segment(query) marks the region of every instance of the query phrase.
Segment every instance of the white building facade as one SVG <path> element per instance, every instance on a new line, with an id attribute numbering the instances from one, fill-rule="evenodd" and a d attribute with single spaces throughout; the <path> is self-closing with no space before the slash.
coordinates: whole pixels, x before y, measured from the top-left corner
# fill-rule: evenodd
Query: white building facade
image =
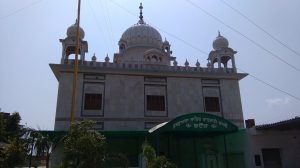
<path id="1" fill-rule="evenodd" d="M 132 26 L 125 31 L 119 41 L 119 51 L 115 53 L 113 59 L 106 57 L 104 62 L 97 61 L 95 54 L 90 61 L 86 59 L 84 54 L 88 52 L 88 43 L 84 39 L 85 32 L 80 28 L 79 64 L 76 97 L 76 101 L 75 120 L 92 120 L 96 121 L 98 130 L 146 130 L 158 124 L 172 119 L 178 116 L 195 112 L 204 112 L 214 114 L 222 117 L 243 128 L 244 124 L 239 85 L 238 81 L 247 75 L 236 71 L 235 58 L 236 51 L 230 48 L 228 40 L 219 34 L 213 42 L 213 48 L 208 57 L 208 62 L 206 67 L 200 65 L 198 61 L 195 66 L 190 66 L 187 60 L 183 66 L 179 66 L 175 58 L 172 54 L 170 43 L 166 40 L 162 40 L 161 34 L 156 29 L 145 23 L 142 13 L 142 6 L 140 6 L 140 17 L 138 23 Z M 69 58 L 70 55 L 75 53 L 76 23 L 67 29 L 67 38 L 59 40 L 62 44 L 62 56 L 60 64 L 49 64 L 59 83 L 56 114 L 55 121 L 55 131 L 68 130 L 70 117 L 73 73 L 73 64 L 74 60 Z M 229 61 L 232 66 L 227 66 Z"/>

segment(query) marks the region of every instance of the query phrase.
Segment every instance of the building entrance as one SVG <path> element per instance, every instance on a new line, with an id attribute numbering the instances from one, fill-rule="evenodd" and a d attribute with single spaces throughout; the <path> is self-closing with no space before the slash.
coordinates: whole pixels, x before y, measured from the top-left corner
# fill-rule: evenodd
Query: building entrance
<path id="1" fill-rule="evenodd" d="M 206 160 L 206 162 L 207 168 L 218 168 L 217 160 L 217 156 L 215 155 L 207 155 Z"/>
<path id="2" fill-rule="evenodd" d="M 205 113 L 192 113 L 186 115 L 180 116 L 171 121 L 164 123 L 158 125 L 149 130 L 152 144 L 155 147 L 158 154 L 163 154 L 173 162 L 180 168 L 237 168 L 244 167 L 244 161 L 243 154 L 245 150 L 244 135 L 234 124 L 218 116 Z M 238 155 L 240 157 L 232 157 Z"/>

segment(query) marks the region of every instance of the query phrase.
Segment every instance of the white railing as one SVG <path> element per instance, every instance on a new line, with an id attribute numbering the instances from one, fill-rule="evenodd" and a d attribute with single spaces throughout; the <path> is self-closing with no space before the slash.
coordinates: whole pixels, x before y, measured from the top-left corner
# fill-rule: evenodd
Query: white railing
<path id="1" fill-rule="evenodd" d="M 160 65 L 140 64 L 123 63 L 121 64 L 117 63 L 105 62 L 85 61 L 83 62 L 79 60 L 79 66 L 96 67 L 119 69 L 135 70 L 137 71 L 141 70 L 158 71 L 162 71 L 181 72 L 206 72 L 225 73 L 236 73 L 236 70 L 233 68 L 217 68 L 201 67 L 181 66 L 172 66 Z M 67 64 L 72 65 L 74 61 L 73 59 L 69 59 L 67 63 L 66 61 L 65 64 Z"/>

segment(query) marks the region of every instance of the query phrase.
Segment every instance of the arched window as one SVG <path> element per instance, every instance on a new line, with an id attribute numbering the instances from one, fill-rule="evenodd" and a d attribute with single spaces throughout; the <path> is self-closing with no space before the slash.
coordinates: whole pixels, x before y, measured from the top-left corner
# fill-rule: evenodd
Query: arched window
<path id="1" fill-rule="evenodd" d="M 125 49 L 125 44 L 122 43 L 119 47 L 120 51 L 124 51 Z"/>
<path id="2" fill-rule="evenodd" d="M 157 62 L 158 60 L 157 56 L 155 55 L 153 55 L 151 59 L 151 62 Z"/>
<path id="3" fill-rule="evenodd" d="M 167 52 L 169 52 L 169 47 L 165 47 L 164 51 Z"/>

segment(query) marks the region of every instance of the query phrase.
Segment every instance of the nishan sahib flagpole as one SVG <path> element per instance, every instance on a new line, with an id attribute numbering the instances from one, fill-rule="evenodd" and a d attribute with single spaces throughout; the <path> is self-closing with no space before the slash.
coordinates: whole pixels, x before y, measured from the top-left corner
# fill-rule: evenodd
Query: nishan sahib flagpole
<path id="1" fill-rule="evenodd" d="M 75 58 L 73 67 L 74 71 L 73 79 L 72 96 L 71 108 L 70 119 L 70 126 L 71 128 L 71 124 L 74 122 L 74 118 L 76 103 L 76 95 L 77 87 L 78 69 L 78 58 L 79 50 L 80 32 L 80 10 L 81 0 L 78 0 L 78 6 L 76 26 L 77 26 L 76 43 L 75 54 Z"/>

